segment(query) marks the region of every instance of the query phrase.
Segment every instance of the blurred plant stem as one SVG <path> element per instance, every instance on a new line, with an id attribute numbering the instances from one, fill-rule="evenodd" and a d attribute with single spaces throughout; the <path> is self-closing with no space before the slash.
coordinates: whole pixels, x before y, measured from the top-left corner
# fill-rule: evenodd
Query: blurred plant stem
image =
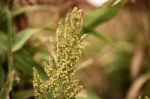
<path id="1" fill-rule="evenodd" d="M 8 28 L 7 26 L 8 32 L 8 36 L 9 34 L 8 39 L 9 43 L 8 48 L 8 61 L 9 71 L 13 70 L 13 60 L 12 47 L 12 43 L 13 45 L 12 40 L 13 42 L 12 37 L 12 18 L 11 13 L 8 9 L 7 14 L 8 19 L 7 17 L 8 21 Z"/>
<path id="2" fill-rule="evenodd" d="M 8 7 L 6 11 L 7 19 L 7 23 L 8 37 L 8 42 L 9 40 L 8 47 L 8 56 L 7 54 L 8 60 L 8 73 L 6 81 L 0 95 L 1 99 L 10 99 L 9 96 L 9 94 L 12 89 L 12 85 L 14 78 L 15 70 L 14 72 L 13 61 L 12 44 L 12 16 L 10 11 Z"/>

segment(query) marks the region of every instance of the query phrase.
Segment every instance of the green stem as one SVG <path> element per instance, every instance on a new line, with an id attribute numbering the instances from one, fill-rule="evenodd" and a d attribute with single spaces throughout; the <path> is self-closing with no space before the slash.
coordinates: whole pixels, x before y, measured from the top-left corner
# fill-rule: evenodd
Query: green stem
<path id="1" fill-rule="evenodd" d="M 8 45 L 8 72 L 7 79 L 2 90 L 0 94 L 1 99 L 9 99 L 9 94 L 12 89 L 12 86 L 14 78 L 15 70 L 14 72 L 13 61 L 12 46 L 12 17 L 10 12 L 8 8 L 6 13 L 7 15 L 7 23 L 8 37 L 8 42 L 9 40 Z"/>
<path id="2" fill-rule="evenodd" d="M 7 13 L 9 14 L 7 14 L 8 20 L 8 28 L 7 26 L 8 30 L 8 38 L 9 42 L 8 49 L 8 61 L 9 71 L 13 70 L 13 60 L 12 47 L 12 17 L 10 11 L 9 13 L 9 9 Z"/>

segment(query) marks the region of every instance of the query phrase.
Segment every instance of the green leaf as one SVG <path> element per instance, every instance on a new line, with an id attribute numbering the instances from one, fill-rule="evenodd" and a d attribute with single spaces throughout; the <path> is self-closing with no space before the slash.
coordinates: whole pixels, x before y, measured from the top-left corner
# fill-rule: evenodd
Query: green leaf
<path id="1" fill-rule="evenodd" d="M 25 47 L 25 48 L 21 50 L 16 52 L 14 55 L 14 65 L 17 70 L 21 71 L 22 75 L 30 77 L 32 76 L 32 68 L 35 66 L 38 70 L 40 74 L 42 77 L 42 78 L 46 79 L 46 75 L 44 71 L 42 66 L 38 63 L 35 61 L 34 57 L 34 53 L 31 52 L 35 52 L 35 49 L 31 47 L 27 46 L 29 47 Z"/>
<path id="2" fill-rule="evenodd" d="M 78 65 L 77 71 L 79 71 L 84 68 L 85 68 L 93 63 L 93 59 L 89 58 L 91 59 L 88 59 L 79 64 L 79 67 Z"/>
<path id="3" fill-rule="evenodd" d="M 17 51 L 22 48 L 22 47 L 32 35 L 40 31 L 42 29 L 27 29 L 18 33 L 17 34 L 14 38 L 14 42 L 12 50 L 13 52 Z"/>
<path id="4" fill-rule="evenodd" d="M 94 35 L 96 37 L 102 41 L 106 43 L 114 46 L 114 43 L 106 37 L 94 30 L 94 28 L 95 28 L 99 25 L 107 21 L 108 21 L 118 14 L 121 9 L 122 9 L 124 4 L 126 0 L 122 0 L 115 4 L 114 5 L 114 0 L 110 0 L 110 2 L 109 2 L 105 5 L 103 7 L 97 8 L 97 9 L 86 16 L 84 18 L 84 32 L 86 33 L 90 33 Z"/>
<path id="5" fill-rule="evenodd" d="M 16 34 L 13 39 L 14 40 L 12 50 L 14 52 L 20 50 L 23 46 L 31 37 L 32 36 L 36 33 L 40 32 L 41 30 L 45 28 L 46 27 L 44 27 L 40 28 L 36 29 L 38 28 L 33 29 L 35 28 L 30 28 L 22 31 Z M 1 38 L 0 47 L 0 55 L 1 55 L 6 51 L 8 50 L 8 46 L 7 48 L 8 42 L 8 38 L 7 40 L 8 37 L 5 33 L 1 32 L 0 33 L 0 40 Z"/>
<path id="6" fill-rule="evenodd" d="M 112 45 L 113 47 L 117 47 L 116 46 L 113 41 L 112 41 L 108 38 L 103 35 L 101 34 L 103 33 L 98 33 L 97 31 L 93 30 L 91 30 L 90 33 L 92 34 L 100 40 L 104 42 L 105 43 Z"/>
<path id="7" fill-rule="evenodd" d="M 0 92 L 4 84 L 6 75 L 5 74 L 4 70 L 1 64 L 0 65 L 0 77 L 1 75 L 0 80 Z"/>
<path id="8" fill-rule="evenodd" d="M 7 45 L 8 44 L 7 39 L 7 35 L 5 33 L 1 32 L 0 33 L 0 41 L 1 39 L 0 44 L 0 56 L 6 52 L 8 48 Z"/>
<path id="9" fill-rule="evenodd" d="M 8 19 L 7 14 L 8 16 L 8 9 L 6 5 L 2 4 L 0 4 L 0 31 L 2 31 L 4 33 L 8 33 Z M 2 2 L 1 1 L 1 3 L 2 3 Z"/>
<path id="10" fill-rule="evenodd" d="M 106 7 L 106 5 L 102 7 L 98 8 L 97 9 L 86 16 L 84 18 L 84 27 L 85 31 L 87 29 L 92 29 L 101 24 L 111 19 L 115 16 L 116 16 L 123 6 L 124 4 L 124 0 L 121 0 L 121 1 L 114 5 L 109 6 L 107 5 Z"/>
<path id="11" fill-rule="evenodd" d="M 99 97 L 91 91 L 89 91 L 87 92 L 88 98 L 89 99 L 102 99 Z"/>
<path id="12" fill-rule="evenodd" d="M 86 92 L 81 94 L 82 95 L 78 95 L 77 94 L 76 99 L 102 99 L 93 92 L 88 90 Z"/>

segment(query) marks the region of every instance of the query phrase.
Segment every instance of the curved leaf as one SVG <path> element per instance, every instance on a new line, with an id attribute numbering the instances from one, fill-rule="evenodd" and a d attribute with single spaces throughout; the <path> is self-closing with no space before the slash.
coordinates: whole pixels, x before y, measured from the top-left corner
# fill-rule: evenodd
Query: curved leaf
<path id="1" fill-rule="evenodd" d="M 111 19 L 115 16 L 116 16 L 123 6 L 124 4 L 124 0 L 121 0 L 121 1 L 114 5 L 110 6 L 106 5 L 102 7 L 98 8 L 97 9 L 86 16 L 84 18 L 84 28 L 86 29 L 90 29 L 88 28 L 92 29 L 101 24 Z"/>
<path id="2" fill-rule="evenodd" d="M 22 30 L 19 34 L 18 32 L 17 34 L 14 38 L 14 42 L 12 50 L 14 52 L 22 48 L 22 47 L 31 36 L 36 33 L 40 31 L 42 29 L 27 29 L 23 31 Z"/>
<path id="3" fill-rule="evenodd" d="M 105 43 L 112 45 L 113 47 L 117 47 L 116 46 L 113 41 L 112 41 L 105 36 L 101 34 L 103 33 L 98 33 L 97 31 L 93 30 L 92 29 L 90 33 L 92 34 L 100 40 L 104 42 Z"/>
<path id="4" fill-rule="evenodd" d="M 131 86 L 127 94 L 125 99 L 136 99 L 136 98 L 138 95 L 142 87 L 143 85 L 144 87 L 144 84 L 150 80 L 150 73 L 149 72 L 145 74 L 136 79 Z"/>

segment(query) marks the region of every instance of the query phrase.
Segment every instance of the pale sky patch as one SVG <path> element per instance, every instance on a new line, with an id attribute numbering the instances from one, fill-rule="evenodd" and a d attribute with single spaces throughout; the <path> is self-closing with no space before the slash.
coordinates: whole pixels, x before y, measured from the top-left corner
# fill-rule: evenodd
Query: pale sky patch
<path id="1" fill-rule="evenodd" d="M 87 0 L 87 2 L 88 2 L 94 6 L 98 7 L 101 6 L 108 1 L 110 0 Z M 116 0 L 115 4 L 120 1 L 121 0 Z"/>
<path id="2" fill-rule="evenodd" d="M 108 1 L 109 0 L 87 0 L 88 2 L 94 6 L 98 6 L 97 7 L 102 5 Z"/>

